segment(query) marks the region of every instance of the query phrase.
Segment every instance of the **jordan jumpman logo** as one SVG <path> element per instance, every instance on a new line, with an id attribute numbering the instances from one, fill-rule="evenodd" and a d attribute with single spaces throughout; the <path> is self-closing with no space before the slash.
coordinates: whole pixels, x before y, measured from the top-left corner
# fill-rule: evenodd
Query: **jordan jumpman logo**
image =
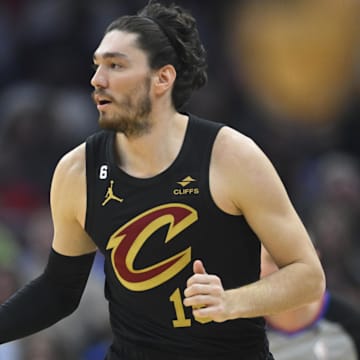
<path id="1" fill-rule="evenodd" d="M 114 196 L 113 187 L 114 182 L 112 179 L 110 182 L 110 186 L 108 188 L 105 196 L 105 200 L 103 201 L 102 206 L 105 206 L 110 200 L 114 200 L 119 202 L 123 202 L 123 199 L 118 197 L 115 194 Z"/>

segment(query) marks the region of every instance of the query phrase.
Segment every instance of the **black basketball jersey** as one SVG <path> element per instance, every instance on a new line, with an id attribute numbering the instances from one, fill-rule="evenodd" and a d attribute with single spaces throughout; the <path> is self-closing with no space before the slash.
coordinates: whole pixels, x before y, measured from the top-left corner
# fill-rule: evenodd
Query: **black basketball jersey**
<path id="1" fill-rule="evenodd" d="M 190 309 L 183 306 L 183 294 L 187 280 L 192 274 L 192 264 L 195 259 L 201 259 L 208 273 L 216 274 L 221 278 L 225 289 L 238 287 L 258 280 L 260 268 L 260 243 L 242 216 L 229 215 L 220 210 L 212 199 L 209 188 L 209 166 L 213 143 L 221 125 L 190 115 L 182 148 L 174 161 L 165 171 L 151 178 L 135 178 L 118 168 L 115 153 L 115 132 L 101 131 L 88 138 L 86 143 L 87 181 L 87 199 L 86 230 L 105 257 L 105 271 L 106 275 L 105 294 L 109 302 L 110 318 L 114 336 L 113 352 L 121 344 L 133 344 L 144 349 L 159 349 L 173 358 L 187 358 L 194 355 L 209 359 L 227 354 L 246 359 L 263 359 L 258 354 L 263 353 L 267 343 L 263 318 L 240 319 L 219 323 L 194 319 Z M 241 173 L 241 169 L 234 169 L 234 172 Z"/>

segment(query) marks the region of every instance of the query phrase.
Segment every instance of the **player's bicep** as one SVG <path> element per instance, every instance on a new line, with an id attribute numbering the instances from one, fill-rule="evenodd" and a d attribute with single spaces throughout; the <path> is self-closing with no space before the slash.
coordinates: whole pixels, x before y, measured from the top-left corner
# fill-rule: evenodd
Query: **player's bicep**
<path id="1" fill-rule="evenodd" d="M 311 261 L 316 255 L 306 230 L 291 202 L 284 186 L 272 164 L 262 151 L 255 144 L 251 144 L 252 148 L 246 165 L 243 165 L 247 171 L 241 179 L 237 197 L 238 204 L 247 221 L 267 249 L 274 258 L 277 264 L 281 267 L 293 262 L 305 261 L 306 262 Z"/>
<path id="2" fill-rule="evenodd" d="M 96 247 L 93 242 L 84 229 L 84 220 L 86 204 L 86 184 L 84 164 L 80 147 L 77 152 L 68 154 L 60 161 L 54 173 L 51 189 L 50 201 L 54 227 L 54 237 L 52 247 L 61 254 L 71 256 L 76 256 L 95 251 Z"/>
<path id="3" fill-rule="evenodd" d="M 68 219 L 67 219 L 54 222 L 54 236 L 52 246 L 54 250 L 63 255 L 72 256 L 77 256 L 85 254 L 96 251 L 96 246 L 88 235 L 85 231 L 76 220 L 71 221 Z"/>

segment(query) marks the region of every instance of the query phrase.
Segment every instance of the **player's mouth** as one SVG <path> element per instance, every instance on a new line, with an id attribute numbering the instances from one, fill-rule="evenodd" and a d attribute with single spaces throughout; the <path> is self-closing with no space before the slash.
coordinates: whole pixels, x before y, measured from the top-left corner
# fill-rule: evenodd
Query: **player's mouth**
<path id="1" fill-rule="evenodd" d="M 95 90 L 94 92 L 93 90 L 92 96 L 93 100 L 96 105 L 98 110 L 103 110 L 113 103 L 111 96 L 107 95 L 104 91 L 100 90 Z"/>
<path id="2" fill-rule="evenodd" d="M 107 107 L 112 103 L 110 100 L 104 99 L 100 99 L 96 101 L 97 105 L 97 109 L 99 110 L 103 110 Z"/>

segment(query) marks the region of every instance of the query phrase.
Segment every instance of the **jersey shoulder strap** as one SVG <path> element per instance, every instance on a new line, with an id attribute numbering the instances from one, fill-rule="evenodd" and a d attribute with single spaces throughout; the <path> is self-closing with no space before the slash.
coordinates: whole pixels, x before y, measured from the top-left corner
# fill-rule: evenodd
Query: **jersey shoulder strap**
<path id="1" fill-rule="evenodd" d="M 91 233 L 91 227 L 94 223 L 92 217 L 94 213 L 92 210 L 93 208 L 94 196 L 96 189 L 95 182 L 97 178 L 106 179 L 109 170 L 109 166 L 107 154 L 108 142 L 111 136 L 112 132 L 108 131 L 100 131 L 93 134 L 86 139 L 86 176 L 87 198 L 86 210 L 85 229 L 88 233 Z"/>

